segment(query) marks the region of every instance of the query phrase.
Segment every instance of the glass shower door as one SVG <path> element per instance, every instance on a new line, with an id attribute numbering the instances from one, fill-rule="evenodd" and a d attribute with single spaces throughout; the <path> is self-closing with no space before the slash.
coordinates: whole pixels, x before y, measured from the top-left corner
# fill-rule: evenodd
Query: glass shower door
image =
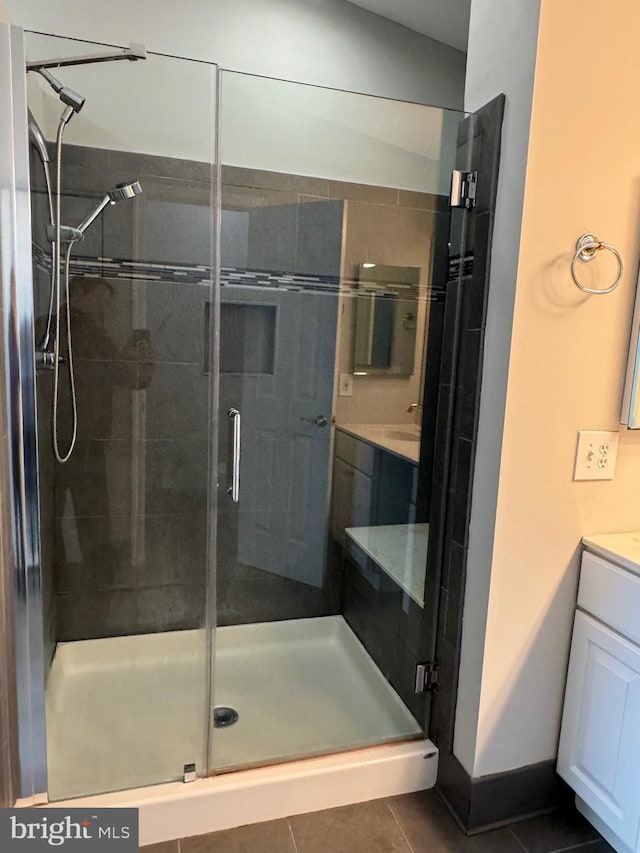
<path id="1" fill-rule="evenodd" d="M 413 658 L 424 653 L 425 621 L 435 618 L 424 599 L 433 440 L 432 418 L 438 397 L 429 400 L 428 430 L 423 434 L 426 372 L 438 376 L 440 355 L 425 356 L 441 334 L 448 254 L 448 190 L 461 114 L 434 108 L 224 71 L 220 73 L 220 223 L 218 409 L 217 623 L 214 677 L 216 708 L 210 761 L 213 772 L 270 763 L 424 735 L 425 715 L 414 698 L 410 659 L 399 652 L 411 643 Z M 399 568 L 383 558 L 388 540 L 401 552 Z"/>
<path id="2" fill-rule="evenodd" d="M 63 273 L 52 313 L 52 218 L 56 217 L 56 136 L 64 107 L 51 87 L 33 71 L 27 76 L 31 112 L 31 155 L 39 459 L 46 661 L 46 715 L 50 801 L 183 779 L 186 773 L 206 774 L 210 709 L 210 656 L 212 621 L 208 551 L 209 512 L 217 496 L 209 491 L 212 439 L 209 309 L 212 297 L 213 220 L 211 163 L 215 140 L 215 75 L 213 66 L 150 54 L 147 59 L 51 68 L 56 77 L 87 100 L 64 130 L 61 173 L 61 225 L 84 231 L 83 238 L 71 231 L 70 274 Z M 27 54 L 31 61 L 108 52 L 106 47 L 27 33 Z M 108 204 L 93 221 L 87 222 L 109 190 Z M 141 191 L 119 201 L 121 194 L 136 183 Z M 53 204 L 49 204 L 45 169 L 51 176 Z M 77 412 L 77 439 L 73 442 L 74 400 Z M 52 368 L 59 354 L 58 389 Z M 54 423 L 59 457 L 54 455 Z"/>

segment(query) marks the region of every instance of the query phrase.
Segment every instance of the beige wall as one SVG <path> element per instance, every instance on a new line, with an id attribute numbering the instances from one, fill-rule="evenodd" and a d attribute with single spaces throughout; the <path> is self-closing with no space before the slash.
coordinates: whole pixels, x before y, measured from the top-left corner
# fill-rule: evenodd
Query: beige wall
<path id="1" fill-rule="evenodd" d="M 425 300 L 431 273 L 431 257 L 435 214 L 433 210 L 353 201 L 346 201 L 343 248 L 342 290 L 340 300 L 340 318 L 337 354 L 337 373 L 351 373 L 353 322 L 352 284 L 358 280 L 358 265 L 365 261 L 394 266 L 410 266 L 420 268 L 420 294 L 413 376 L 406 377 L 353 376 L 353 395 L 349 397 L 335 396 L 335 414 L 337 423 L 381 423 L 408 424 L 420 421 L 420 412 L 408 413 L 407 408 L 411 403 L 420 401 L 424 340 L 429 305 Z M 412 194 L 424 205 L 435 205 L 437 200 L 435 196 Z"/>
<path id="2" fill-rule="evenodd" d="M 604 15 L 598 0 L 542 0 L 507 394 L 475 751 L 472 762 L 464 755 L 466 768 L 478 777 L 555 757 L 575 596 L 580 539 L 584 534 L 640 529 L 640 436 L 622 428 L 616 475 L 612 482 L 572 482 L 572 471 L 578 429 L 617 429 L 638 263 L 640 195 L 640 115 L 631 98 L 640 77 L 637 35 L 640 30 L 640 6 L 636 0 L 616 0 L 615 15 Z M 570 280 L 569 265 L 576 238 L 588 229 L 620 249 L 627 266 L 619 291 L 607 296 L 584 296 Z M 615 274 L 608 258 L 602 257 L 583 272 L 600 286 Z M 469 572 L 481 571 L 470 552 Z M 468 611 L 477 605 L 467 597 Z"/>

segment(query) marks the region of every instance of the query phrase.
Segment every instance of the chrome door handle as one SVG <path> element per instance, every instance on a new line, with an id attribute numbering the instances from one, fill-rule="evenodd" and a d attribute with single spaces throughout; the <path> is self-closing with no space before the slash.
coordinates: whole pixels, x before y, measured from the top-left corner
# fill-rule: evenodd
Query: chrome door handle
<path id="1" fill-rule="evenodd" d="M 300 420 L 320 427 L 326 427 L 328 423 L 328 418 L 323 415 L 319 415 L 315 417 L 301 417 Z"/>
<path id="2" fill-rule="evenodd" d="M 233 454 L 232 477 L 232 483 L 227 492 L 234 502 L 239 502 L 240 470 L 241 440 L 241 416 L 239 411 L 232 407 L 228 412 L 228 416 L 233 422 Z"/>

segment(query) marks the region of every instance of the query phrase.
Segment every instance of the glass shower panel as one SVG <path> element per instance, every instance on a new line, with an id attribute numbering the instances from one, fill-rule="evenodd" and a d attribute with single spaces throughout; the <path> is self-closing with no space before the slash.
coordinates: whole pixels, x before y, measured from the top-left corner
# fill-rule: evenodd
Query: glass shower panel
<path id="1" fill-rule="evenodd" d="M 28 74 L 29 106 L 32 114 L 31 153 L 41 519 L 47 662 L 46 706 L 50 800 L 182 779 L 188 764 L 205 774 L 210 700 L 209 659 L 212 623 L 207 547 L 209 512 L 216 499 L 209 489 L 211 420 L 210 319 L 213 244 L 212 159 L 214 148 L 215 75 L 213 66 L 150 54 L 146 60 L 51 68 L 56 77 L 87 100 L 79 113 L 72 115 L 63 135 L 60 204 L 63 230 L 60 241 L 63 260 L 70 245 L 69 275 L 52 276 L 57 198 L 56 136 L 64 106 L 42 76 Z M 31 61 L 109 51 L 105 46 L 27 34 L 27 55 Z M 54 203 L 49 204 L 45 175 L 47 156 Z M 93 213 L 111 191 L 104 209 L 91 221 Z M 55 356 L 60 355 L 56 391 Z M 74 401 L 78 416 L 74 445 Z"/>
<path id="2" fill-rule="evenodd" d="M 461 114 L 424 106 L 224 71 L 221 75 L 220 141 L 221 191 L 219 437 L 218 467 L 217 620 L 215 660 L 215 726 L 210 757 L 212 770 L 220 772 L 424 735 L 424 701 L 413 694 L 422 623 L 433 617 L 424 596 L 434 429 L 422 431 L 426 374 L 439 376 L 439 354 L 426 359 L 428 337 L 441 335 L 442 312 L 434 308 L 445 300 L 448 264 L 449 187 Z M 428 410 L 437 408 L 437 387 Z"/>

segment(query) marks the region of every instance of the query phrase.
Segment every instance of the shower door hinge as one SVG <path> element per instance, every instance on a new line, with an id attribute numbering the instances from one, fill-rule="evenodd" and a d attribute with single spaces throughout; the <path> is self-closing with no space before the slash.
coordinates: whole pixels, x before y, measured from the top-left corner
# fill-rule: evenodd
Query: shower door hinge
<path id="1" fill-rule="evenodd" d="M 476 191 L 478 174 L 477 171 L 471 172 L 456 170 L 452 171 L 450 198 L 450 207 L 471 209 L 476 206 Z"/>
<path id="2" fill-rule="evenodd" d="M 415 682 L 415 693 L 431 692 L 436 690 L 438 686 L 438 668 L 437 664 L 430 662 L 416 665 Z"/>

